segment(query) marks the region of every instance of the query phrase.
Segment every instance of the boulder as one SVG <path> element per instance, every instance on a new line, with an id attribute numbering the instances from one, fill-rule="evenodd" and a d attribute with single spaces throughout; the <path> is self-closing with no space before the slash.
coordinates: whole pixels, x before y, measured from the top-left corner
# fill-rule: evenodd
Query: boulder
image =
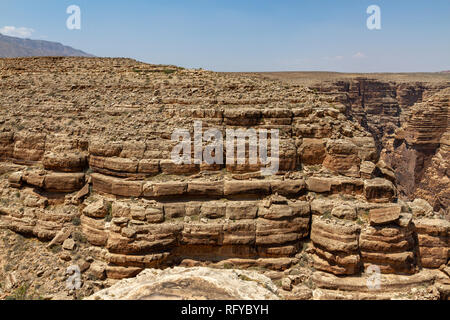
<path id="1" fill-rule="evenodd" d="M 74 249 L 76 244 L 75 245 L 75 241 L 72 239 L 66 239 L 63 243 L 62 247 L 63 249 L 68 250 L 70 251 Z"/>
<path id="2" fill-rule="evenodd" d="M 380 178 L 373 179 L 364 181 L 364 194 L 368 201 L 375 202 L 384 202 L 384 203 L 393 201 L 397 194 L 396 189 L 392 182 L 388 180 Z"/>
<path id="3" fill-rule="evenodd" d="M 389 224 L 395 222 L 400 218 L 401 208 L 400 206 L 391 206 L 389 207 L 379 208 L 375 209 L 371 209 L 369 212 L 369 220 L 371 225 L 380 225 Z"/>
<path id="4" fill-rule="evenodd" d="M 23 173 L 19 171 L 20 172 L 14 172 L 9 175 L 8 180 L 10 187 L 16 188 L 20 188 L 22 186 L 23 178 Z"/>
<path id="5" fill-rule="evenodd" d="M 351 220 L 355 220 L 357 219 L 357 215 L 356 210 L 353 206 L 346 204 L 342 204 L 340 205 L 334 206 L 330 214 L 340 219 Z"/>
<path id="6" fill-rule="evenodd" d="M 85 177 L 84 173 L 50 173 L 45 176 L 44 187 L 46 190 L 54 192 L 63 192 L 67 193 L 77 191 L 81 189 L 84 185 L 85 181 Z"/>
<path id="7" fill-rule="evenodd" d="M 104 218 L 107 214 L 107 206 L 106 201 L 102 199 L 92 203 L 83 209 L 83 214 L 89 217 L 94 218 Z"/>

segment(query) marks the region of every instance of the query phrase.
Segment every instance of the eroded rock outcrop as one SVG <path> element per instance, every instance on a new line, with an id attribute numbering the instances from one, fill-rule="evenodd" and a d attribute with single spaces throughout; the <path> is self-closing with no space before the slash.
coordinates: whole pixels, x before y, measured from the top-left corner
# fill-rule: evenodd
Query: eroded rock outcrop
<path id="1" fill-rule="evenodd" d="M 174 268 L 162 270 L 154 269 L 145 270 L 133 279 L 122 280 L 106 290 L 100 291 L 87 299 L 93 300 L 269 300 L 279 300 L 278 289 L 270 279 L 256 272 L 240 270 L 221 270 L 202 267 L 185 268 L 179 267 Z"/>
<path id="2" fill-rule="evenodd" d="M 322 88 L 320 95 L 310 88 L 247 77 L 165 66 L 152 66 L 125 59 L 102 59 L 42 58 L 2 61 L 2 89 L 0 96 L 6 107 L 1 109 L 0 132 L 0 227 L 47 241 L 68 251 L 75 251 L 80 241 L 89 247 L 92 262 L 89 269 L 99 280 L 128 278 L 141 274 L 149 277 L 150 285 L 137 285 L 134 297 L 151 298 L 150 291 L 159 292 L 165 282 L 156 283 L 147 269 L 212 264 L 217 267 L 259 268 L 278 281 L 286 298 L 321 298 L 331 292 L 314 293 L 313 269 L 331 275 L 317 278 L 321 290 L 330 290 L 326 283 L 335 281 L 334 276 L 360 277 L 373 265 L 384 275 L 418 275 L 429 267 L 445 275 L 449 260 L 448 224 L 442 214 L 448 189 L 445 167 L 446 128 L 442 119 L 448 110 L 442 88 L 411 88 L 360 80 L 349 85 Z M 170 155 L 177 142 L 171 136 L 176 127 L 195 133 L 194 121 L 202 121 L 201 133 L 214 127 L 224 138 L 233 129 L 279 129 L 279 170 L 267 176 L 262 172 L 270 164 L 248 161 L 250 147 L 260 149 L 259 141 L 245 143 L 245 156 L 235 153 L 231 162 L 209 164 L 205 162 L 174 163 Z M 399 176 L 403 171 L 397 169 L 404 159 L 395 162 L 395 156 L 380 158 L 379 154 L 391 141 L 396 155 L 427 150 L 432 165 L 426 166 L 410 192 Z M 204 279 L 191 279 L 191 294 L 211 284 L 210 297 L 237 298 L 263 296 L 230 292 Z M 439 177 L 438 206 L 419 199 L 403 203 L 402 196 L 421 193 L 428 201 L 433 190 L 425 186 Z M 432 121 L 424 120 L 420 108 L 441 119 L 435 129 Z M 185 272 L 153 271 L 182 280 L 182 273 L 191 276 L 190 269 Z M 159 296 L 185 297 L 179 292 L 163 292 Z M 32 71 L 37 68 L 56 77 L 40 76 Z M 87 69 L 90 74 L 89 80 L 79 78 Z M 418 172 L 416 163 L 404 172 Z M 439 276 L 415 281 L 434 282 Z M 407 107 L 411 109 L 408 117 L 401 111 Z M 32 91 L 33 86 L 39 86 L 44 92 Z M 60 257 L 70 262 L 71 256 L 66 254 Z M 221 150 L 223 159 L 228 156 L 227 150 Z M 81 234 L 74 239 L 75 230 Z"/>
<path id="3" fill-rule="evenodd" d="M 381 160 L 394 169 L 393 173 L 398 186 L 399 194 L 404 200 L 425 199 L 431 203 L 435 211 L 441 211 L 445 215 L 449 216 L 449 192 L 450 186 L 448 157 L 449 133 L 448 117 L 450 103 L 449 82 L 444 79 L 440 82 L 417 81 L 413 83 L 402 81 L 395 81 L 361 78 L 353 80 L 331 81 L 310 86 L 315 90 L 347 105 L 347 116 L 355 119 L 370 132 L 374 139 Z"/>

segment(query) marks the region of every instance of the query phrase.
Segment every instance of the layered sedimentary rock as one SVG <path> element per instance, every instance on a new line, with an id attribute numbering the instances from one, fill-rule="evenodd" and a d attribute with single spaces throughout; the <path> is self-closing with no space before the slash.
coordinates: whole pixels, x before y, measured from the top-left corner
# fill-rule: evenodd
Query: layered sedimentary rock
<path id="1" fill-rule="evenodd" d="M 361 233 L 360 242 L 361 257 L 365 268 L 371 265 L 377 265 L 382 273 L 414 273 L 417 262 L 414 249 L 417 245 L 414 238 L 414 229 L 411 223 L 413 217 L 408 213 L 403 213 L 401 206 L 393 206 L 377 209 L 371 209 L 369 213 L 370 225 Z"/>
<path id="2" fill-rule="evenodd" d="M 449 133 L 448 117 L 450 103 L 449 82 L 444 79 L 440 82 L 417 81 L 414 83 L 365 78 L 361 77 L 354 80 L 339 80 L 310 85 L 314 90 L 327 95 L 347 106 L 347 115 L 356 120 L 371 133 L 374 139 L 382 161 L 394 169 L 393 175 L 397 182 L 400 196 L 407 201 L 415 198 L 423 198 L 430 202 L 436 211 L 440 211 L 449 216 L 449 191 L 450 186 L 448 157 Z"/>
<path id="3" fill-rule="evenodd" d="M 437 219 L 429 219 L 425 218 L 423 219 L 418 219 L 415 223 L 418 236 L 419 252 L 420 263 L 424 267 L 431 268 L 435 268 L 444 264 L 449 260 L 450 256 L 449 248 L 450 242 L 449 234 L 450 228 L 450 222 Z"/>
<path id="4" fill-rule="evenodd" d="M 436 212 L 441 210 L 447 213 L 450 203 L 449 188 L 450 184 L 449 167 L 449 140 L 450 134 L 448 121 L 450 109 L 450 91 L 445 89 L 430 97 L 425 101 L 415 104 L 410 111 L 410 116 L 401 127 L 395 133 L 395 139 L 393 145 L 392 163 L 397 172 L 397 179 L 403 187 L 399 191 L 408 196 L 414 195 L 428 200 Z"/>
<path id="5" fill-rule="evenodd" d="M 135 276 L 145 269 L 202 263 L 259 268 L 273 272 L 290 272 L 294 266 L 311 262 L 314 269 L 338 276 L 358 276 L 375 265 L 382 274 L 416 274 L 426 268 L 445 269 L 448 262 L 448 225 L 434 204 L 429 208 L 419 200 L 407 203 L 400 200 L 405 184 L 398 188 L 398 171 L 392 163 L 379 158 L 380 147 L 389 140 L 375 102 L 383 100 L 383 114 L 400 126 L 398 103 L 382 97 L 394 94 L 391 86 L 361 81 L 357 87 L 342 85 L 346 94 L 332 92 L 318 94 L 309 88 L 253 78 L 166 66 L 153 66 L 125 59 L 99 59 L 44 58 L 36 59 L 2 60 L 2 77 L 0 135 L 1 183 L 0 226 L 50 242 L 49 246 L 61 245 L 61 239 L 81 239 L 90 247 L 95 273 L 100 278 L 121 279 Z M 412 111 L 413 132 L 423 132 L 395 138 L 405 144 L 438 145 L 443 158 L 445 131 L 443 121 L 435 133 L 425 134 L 430 125 Z M 236 142 L 236 146 L 212 149 L 207 134 L 216 133 L 224 140 L 238 130 L 257 134 Z M 285 291 L 311 298 L 313 292 L 305 278 L 291 276 L 283 285 Z M 181 164 L 173 160 L 173 150 L 180 144 L 180 136 L 172 137 L 177 128 L 192 140 Z M 264 151 L 260 130 L 268 130 L 267 161 L 260 157 L 254 162 L 250 161 L 250 150 Z M 267 173 L 275 157 L 271 130 L 279 130 L 279 164 L 275 171 Z M 415 98 L 401 93 L 401 105 L 411 105 L 424 97 L 425 93 L 417 93 Z M 224 161 L 217 163 L 195 160 L 198 152 Z M 446 100 L 430 97 L 437 100 L 434 112 L 443 115 Z M 441 199 L 446 195 L 445 180 L 441 180 L 443 186 Z M 357 102 L 366 106 L 360 110 L 353 107 Z M 368 122 L 376 113 L 378 121 Z M 83 235 L 75 237 L 73 228 Z M 200 150 L 193 145 L 200 140 Z"/>
<path id="6" fill-rule="evenodd" d="M 338 223 L 334 221 L 327 221 L 317 217 L 314 217 L 312 225 L 311 238 L 315 248 L 314 263 L 315 268 L 339 275 L 346 275 L 359 273 L 360 269 L 360 256 L 358 250 L 358 242 L 360 231 L 360 227 L 354 223 L 350 222 L 344 222 Z"/>

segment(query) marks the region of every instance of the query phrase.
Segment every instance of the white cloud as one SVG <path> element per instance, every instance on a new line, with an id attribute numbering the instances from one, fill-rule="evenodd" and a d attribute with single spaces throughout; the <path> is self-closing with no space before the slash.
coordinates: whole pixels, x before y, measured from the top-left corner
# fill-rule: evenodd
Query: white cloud
<path id="1" fill-rule="evenodd" d="M 362 58 L 365 58 L 366 56 L 365 54 L 361 52 L 358 52 L 351 57 L 355 58 L 360 59 Z"/>
<path id="2" fill-rule="evenodd" d="M 34 33 L 35 30 L 30 28 L 23 27 L 5 26 L 1 28 L 0 29 L 0 33 L 4 35 L 23 38 L 30 37 L 32 33 Z"/>

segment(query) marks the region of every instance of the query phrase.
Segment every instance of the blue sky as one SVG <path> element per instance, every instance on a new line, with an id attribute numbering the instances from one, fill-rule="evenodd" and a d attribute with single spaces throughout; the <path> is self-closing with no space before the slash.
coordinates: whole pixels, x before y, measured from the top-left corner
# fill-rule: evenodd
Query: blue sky
<path id="1" fill-rule="evenodd" d="M 220 0 L 130 0 L 126 1 L 86 0 L 0 0 L 0 32 L 25 35 L 33 39 L 41 39 L 60 42 L 99 56 L 128 57 L 151 63 L 168 64 L 219 71 L 272 71 L 301 70 L 355 72 L 410 72 L 450 70 L 450 0 L 297 0 Z M 67 30 L 66 25 L 67 15 L 66 8 L 73 3 L 81 8 L 81 30 Z M 374 4 L 381 8 L 381 30 L 370 30 L 366 27 L 367 7 Z"/>

